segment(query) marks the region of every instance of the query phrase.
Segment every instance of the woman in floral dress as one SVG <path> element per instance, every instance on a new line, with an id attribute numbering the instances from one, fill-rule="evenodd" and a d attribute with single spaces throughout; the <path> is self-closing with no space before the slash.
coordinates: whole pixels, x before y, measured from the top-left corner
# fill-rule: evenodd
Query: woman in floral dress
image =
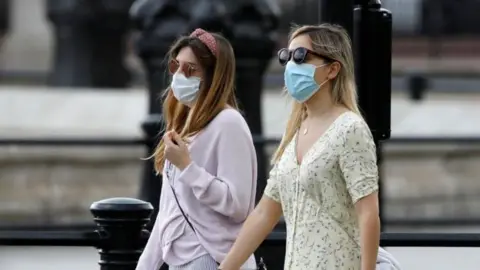
<path id="1" fill-rule="evenodd" d="M 289 47 L 278 51 L 279 63 L 285 66 L 285 88 L 294 100 L 291 114 L 282 140 L 273 159 L 273 167 L 262 199 L 246 221 L 235 243 L 219 269 L 228 270 L 238 270 L 272 230 L 283 214 L 287 228 L 287 243 L 284 270 L 375 270 L 380 232 L 378 197 L 378 174 L 375 145 L 368 126 L 360 114 L 357 103 L 351 42 L 345 30 L 338 26 L 324 24 L 317 26 L 305 26 L 294 29 L 290 36 Z"/>

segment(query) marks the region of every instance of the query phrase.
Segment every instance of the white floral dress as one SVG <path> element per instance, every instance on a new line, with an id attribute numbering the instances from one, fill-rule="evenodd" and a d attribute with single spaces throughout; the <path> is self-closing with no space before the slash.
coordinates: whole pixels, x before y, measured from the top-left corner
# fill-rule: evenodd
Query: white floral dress
<path id="1" fill-rule="evenodd" d="M 376 163 L 376 150 L 369 128 L 362 118 L 352 112 L 346 112 L 338 117 L 325 132 L 313 145 L 304 156 L 301 164 L 298 164 L 296 153 L 296 137 L 292 139 L 281 158 L 271 171 L 267 186 L 264 192 L 269 198 L 281 203 L 287 227 L 287 241 L 285 263 L 284 270 L 356 270 L 361 268 L 360 253 L 359 230 L 354 204 L 358 200 L 378 190 L 378 171 Z"/>

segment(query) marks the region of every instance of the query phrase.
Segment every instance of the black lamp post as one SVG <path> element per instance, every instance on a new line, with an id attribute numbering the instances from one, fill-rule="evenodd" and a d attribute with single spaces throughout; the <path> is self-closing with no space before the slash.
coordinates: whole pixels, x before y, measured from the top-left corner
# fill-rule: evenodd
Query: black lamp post
<path id="1" fill-rule="evenodd" d="M 355 61 L 355 69 L 360 107 L 372 132 L 377 148 L 377 157 L 380 174 L 381 174 L 383 157 L 382 152 L 382 141 L 390 138 L 391 126 L 391 84 L 392 70 L 391 66 L 392 56 L 392 15 L 390 11 L 382 8 L 379 0 L 356 0 L 354 12 L 354 38 L 353 38 Z M 380 206 L 384 205 L 384 195 L 382 189 L 383 184 L 380 179 Z M 380 211 L 380 217 L 383 222 L 383 211 L 381 206 Z M 383 223 L 381 228 L 384 229 Z"/>
<path id="2" fill-rule="evenodd" d="M 52 86 L 86 87 L 103 88 L 123 88 L 127 86 L 131 77 L 124 63 L 126 52 L 127 36 L 130 22 L 128 12 L 134 0 L 46 0 L 47 17 L 52 24 L 54 32 L 54 52 L 52 62 L 52 72 L 48 82 Z"/>

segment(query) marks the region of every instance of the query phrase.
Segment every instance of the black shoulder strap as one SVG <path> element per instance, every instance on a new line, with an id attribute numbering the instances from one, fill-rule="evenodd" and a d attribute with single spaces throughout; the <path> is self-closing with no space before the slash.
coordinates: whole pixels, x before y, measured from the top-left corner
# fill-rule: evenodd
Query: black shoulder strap
<path id="1" fill-rule="evenodd" d="M 180 204 L 175 191 L 173 187 L 169 181 L 169 184 L 172 190 L 172 192 L 174 196 L 176 202 L 183 216 L 188 224 L 195 234 L 196 234 L 196 232 L 192 224 L 189 220 L 183 209 Z"/>
<path id="2" fill-rule="evenodd" d="M 185 213 L 183 209 L 180 204 L 174 188 L 170 181 L 167 179 L 166 179 L 168 182 L 173 194 L 178 207 L 180 210 L 185 220 L 194 233 L 197 234 L 195 229 Z M 262 270 L 267 270 L 267 268 L 264 262 L 262 257 L 260 257 L 260 262 L 257 269 Z M 218 265 L 219 265 L 218 261 L 217 264 Z"/>

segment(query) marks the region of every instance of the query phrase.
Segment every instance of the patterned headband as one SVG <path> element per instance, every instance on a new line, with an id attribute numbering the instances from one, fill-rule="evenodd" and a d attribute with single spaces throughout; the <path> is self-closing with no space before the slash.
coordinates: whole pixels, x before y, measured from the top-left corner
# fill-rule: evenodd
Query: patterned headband
<path id="1" fill-rule="evenodd" d="M 190 34 L 190 37 L 195 37 L 199 39 L 204 45 L 206 45 L 211 52 L 216 58 L 217 56 L 217 49 L 216 42 L 215 38 L 211 34 L 200 28 L 198 28 Z"/>

